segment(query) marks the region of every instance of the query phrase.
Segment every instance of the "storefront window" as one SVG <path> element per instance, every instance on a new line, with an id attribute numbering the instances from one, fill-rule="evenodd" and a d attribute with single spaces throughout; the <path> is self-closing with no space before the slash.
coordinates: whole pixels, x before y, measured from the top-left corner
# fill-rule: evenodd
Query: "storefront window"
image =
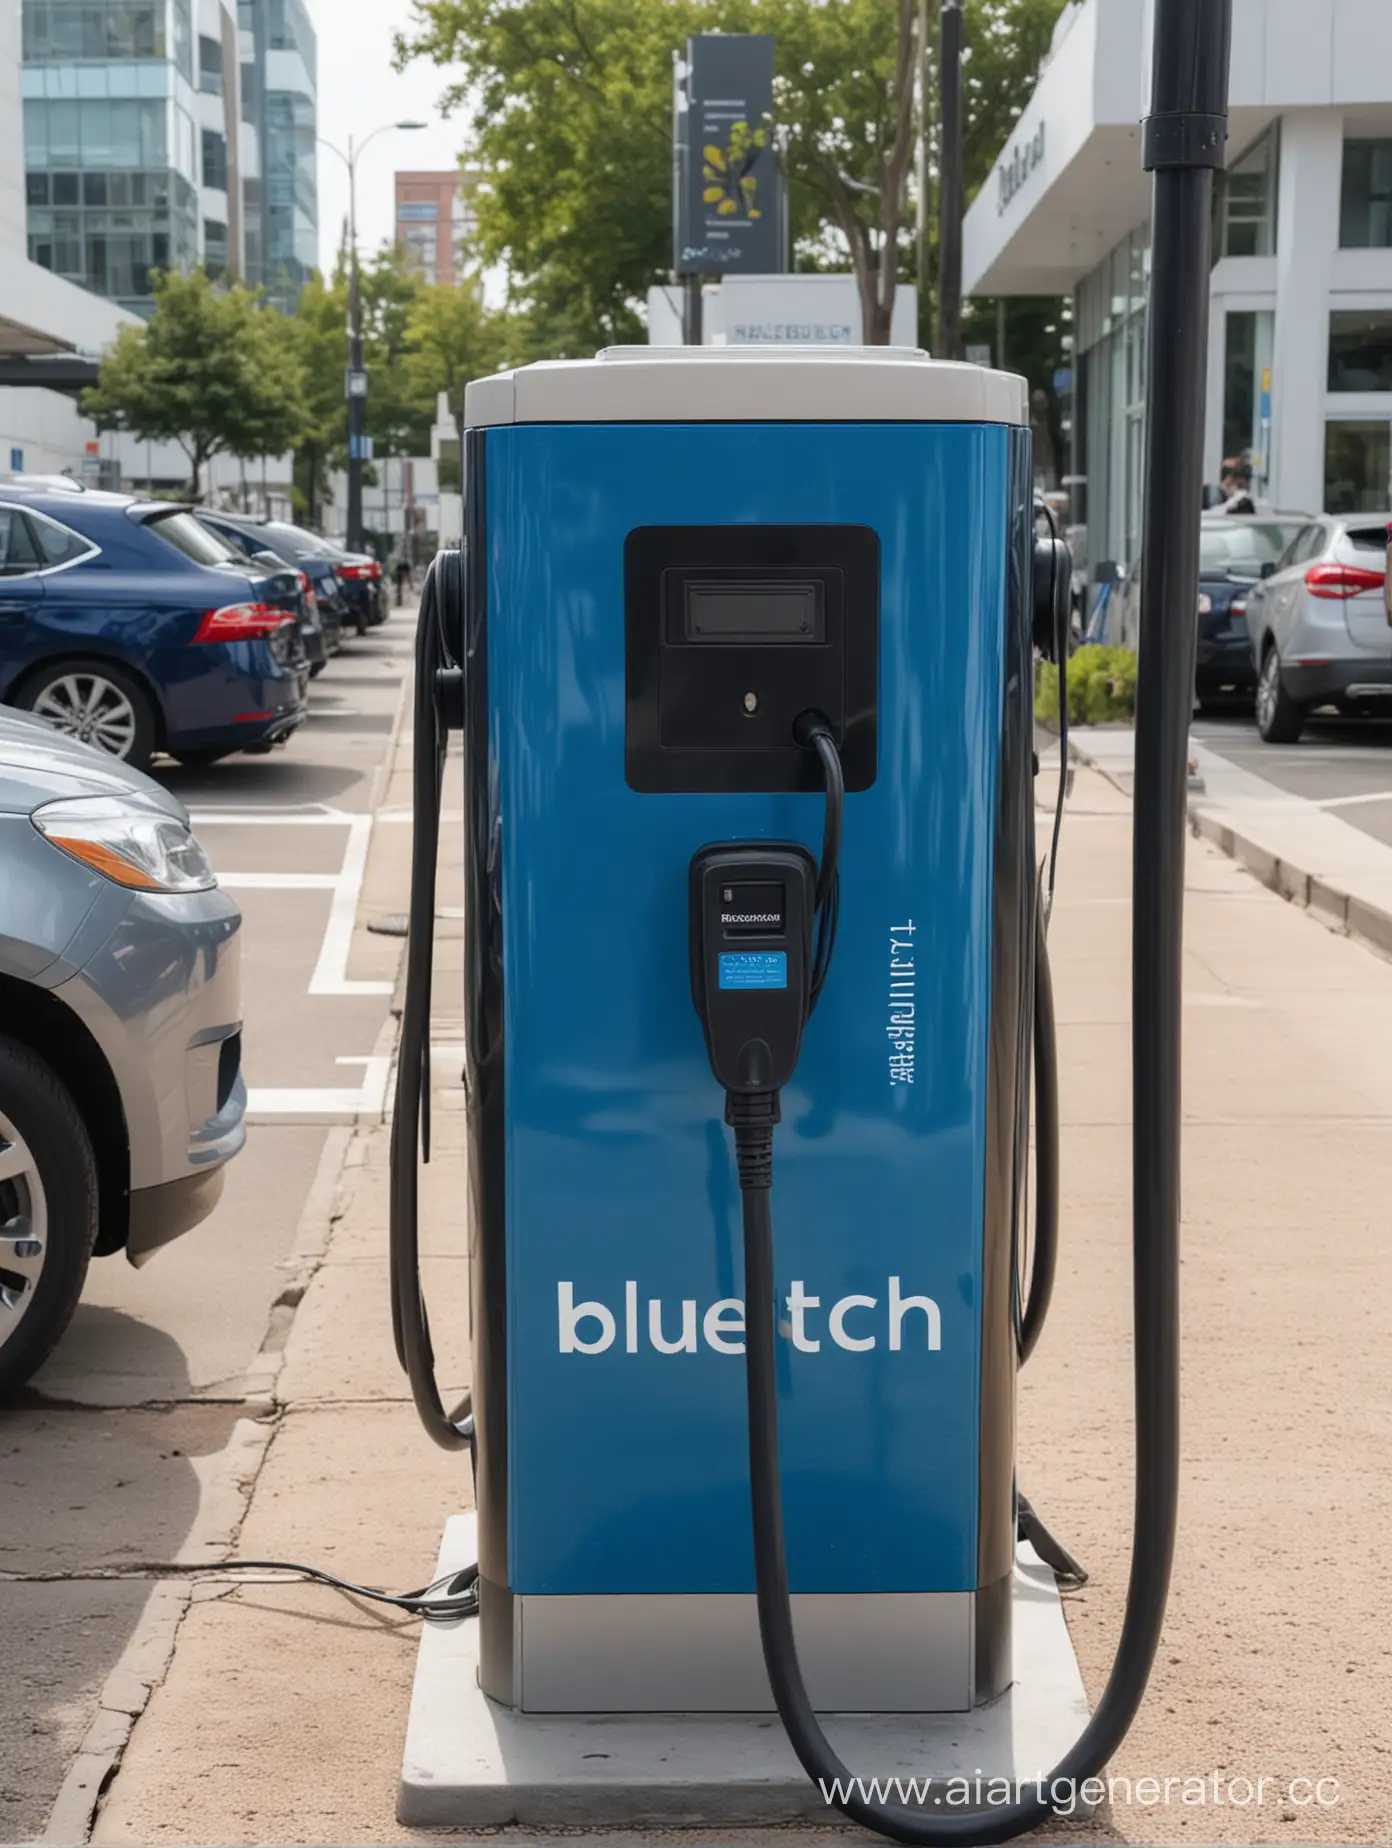
<path id="1" fill-rule="evenodd" d="M 1223 257 L 1270 256 L 1276 249 L 1277 162 L 1278 140 L 1275 129 L 1266 134 L 1219 178 L 1215 195 L 1219 220 L 1214 248 Z"/>
<path id="2" fill-rule="evenodd" d="M 1392 392 L 1392 309 L 1353 312 L 1333 311 L 1330 318 L 1328 389 L 1332 392 Z"/>
<path id="3" fill-rule="evenodd" d="M 1385 512 L 1392 504 L 1392 424 L 1385 420 L 1369 421 L 1330 421 L 1326 426 L 1325 459 L 1325 510 L 1332 514 Z"/>
<path id="4" fill-rule="evenodd" d="M 1340 239 L 1342 248 L 1392 248 L 1392 138 L 1348 138 L 1344 144 Z"/>
<path id="5" fill-rule="evenodd" d="M 1260 487 L 1268 471 L 1271 404 L 1271 374 L 1274 340 L 1274 314 L 1270 311 L 1228 311 L 1225 322 L 1223 424 L 1223 457 L 1247 457 Z"/>

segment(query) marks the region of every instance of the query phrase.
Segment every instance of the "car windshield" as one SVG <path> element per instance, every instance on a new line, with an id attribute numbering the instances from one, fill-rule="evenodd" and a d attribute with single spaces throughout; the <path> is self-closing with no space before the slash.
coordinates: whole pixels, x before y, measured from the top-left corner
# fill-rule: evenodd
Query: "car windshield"
<path id="1" fill-rule="evenodd" d="M 319 557 L 333 557 L 336 550 L 324 539 L 290 522 L 267 522 L 267 532 L 275 535 L 283 542 L 291 545 L 300 552 Z"/>
<path id="2" fill-rule="evenodd" d="M 1254 581 L 1260 577 L 1262 564 L 1275 564 L 1298 533 L 1304 529 L 1306 522 L 1254 521 L 1229 519 L 1204 525 L 1201 534 L 1201 572 L 1205 575 L 1225 575 Z"/>
<path id="3" fill-rule="evenodd" d="M 145 523 L 164 540 L 198 564 L 211 567 L 244 562 L 239 555 L 226 541 L 206 527 L 188 512 L 178 510 L 154 516 Z"/>

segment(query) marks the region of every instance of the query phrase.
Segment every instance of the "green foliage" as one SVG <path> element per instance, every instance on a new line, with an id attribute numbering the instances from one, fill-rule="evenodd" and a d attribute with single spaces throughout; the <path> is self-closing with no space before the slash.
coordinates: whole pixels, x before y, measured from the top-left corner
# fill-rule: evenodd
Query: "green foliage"
<path id="1" fill-rule="evenodd" d="M 1133 650 L 1088 644 L 1077 649 L 1067 662 L 1068 710 L 1070 724 L 1097 724 L 1132 719 L 1135 709 L 1137 658 Z M 1036 663 L 1035 713 L 1042 720 L 1059 718 L 1058 670 L 1052 663 Z"/>
<path id="2" fill-rule="evenodd" d="M 965 0 L 965 46 L 963 76 L 964 154 L 968 199 L 972 199 L 992 172 L 996 159 L 1031 94 L 1056 21 L 1068 0 Z"/>
<path id="3" fill-rule="evenodd" d="M 405 385 L 433 413 L 437 392 L 444 391 L 462 430 L 463 392 L 470 381 L 502 368 L 512 360 L 521 344 L 520 331 L 514 319 L 485 307 L 478 278 L 468 278 L 458 287 L 437 284 L 420 286 L 411 302 L 405 326 L 406 345 Z"/>
<path id="4" fill-rule="evenodd" d="M 457 417 L 461 414 L 463 391 L 469 380 L 492 372 L 515 357 L 522 341 L 514 319 L 485 306 L 474 277 L 457 286 L 429 284 L 405 268 L 394 248 L 386 247 L 360 270 L 364 363 L 370 377 L 365 418 L 378 457 L 427 453 L 438 393 L 445 390 Z M 349 283 L 342 260 L 331 282 L 316 275 L 302 289 L 293 323 L 294 344 L 303 377 L 308 417 L 296 455 L 296 496 L 306 518 L 317 524 L 329 470 L 344 466 L 348 449 L 344 381 L 348 358 Z"/>
<path id="5" fill-rule="evenodd" d="M 639 312 L 649 286 L 667 278 L 671 262 L 671 59 L 692 31 L 770 31 L 777 41 L 775 116 L 786 145 L 792 231 L 798 268 L 858 268 L 864 297 L 878 239 L 897 251 L 899 274 L 912 275 L 912 214 L 903 197 L 916 132 L 902 72 L 916 61 L 917 0 L 413 0 L 410 26 L 397 42 L 399 59 L 425 55 L 451 72 L 450 104 L 468 106 L 474 122 L 468 153 L 486 175 L 477 195 L 479 260 L 506 266 L 530 320 L 520 357 L 573 356 L 644 336 Z M 1032 85 L 1062 0 L 966 0 L 968 57 L 964 77 L 968 185 L 974 190 L 985 177 Z"/>
<path id="6" fill-rule="evenodd" d="M 223 452 L 242 457 L 285 451 L 300 437 L 306 414 L 298 366 L 282 316 L 242 286 L 218 287 L 200 269 L 187 276 L 172 274 L 156 277 L 153 312 L 149 322 L 124 328 L 102 360 L 98 384 L 83 393 L 82 410 L 102 428 L 129 430 L 142 440 L 179 442 L 190 462 L 190 493 L 199 494 L 201 469 L 212 456 Z"/>

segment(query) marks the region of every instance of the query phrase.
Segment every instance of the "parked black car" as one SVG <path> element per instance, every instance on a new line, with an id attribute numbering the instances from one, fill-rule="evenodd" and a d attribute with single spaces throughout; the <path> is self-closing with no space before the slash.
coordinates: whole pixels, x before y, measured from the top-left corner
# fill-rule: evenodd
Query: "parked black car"
<path id="1" fill-rule="evenodd" d="M 201 522 L 241 555 L 251 559 L 268 554 L 302 574 L 307 600 L 312 598 L 322 632 L 325 657 L 341 648 L 343 629 L 354 621 L 328 552 L 310 552 L 302 541 L 314 538 L 291 524 L 263 519 L 253 515 L 201 508 L 196 511 Z"/>
<path id="2" fill-rule="evenodd" d="M 1304 515 L 1251 515 L 1205 514 L 1201 526 L 1200 583 L 1196 661 L 1195 695 L 1199 702 L 1250 701 L 1255 693 L 1257 675 L 1247 623 L 1247 599 L 1254 587 L 1281 556 L 1297 533 L 1308 523 Z"/>

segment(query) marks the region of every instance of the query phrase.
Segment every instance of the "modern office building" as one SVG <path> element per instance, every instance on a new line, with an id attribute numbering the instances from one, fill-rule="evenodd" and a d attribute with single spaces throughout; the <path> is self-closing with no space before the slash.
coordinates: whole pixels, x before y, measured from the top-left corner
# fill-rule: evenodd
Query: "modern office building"
<path id="1" fill-rule="evenodd" d="M 469 247 L 474 227 L 473 195 L 480 170 L 466 167 L 440 171 L 398 171 L 395 175 L 395 200 L 396 240 L 408 267 L 435 283 L 458 284 L 469 264 Z"/>
<path id="2" fill-rule="evenodd" d="M 246 279 L 253 285 L 264 285 L 270 298 L 288 308 L 318 261 L 317 134 L 317 37 L 305 0 L 235 0 L 242 38 L 241 115 L 253 131 L 254 169 L 249 165 L 243 180 Z"/>
<path id="3" fill-rule="evenodd" d="M 21 98 L 20 17 L 17 8 L 0 4 L 0 273 L 5 281 L 0 293 L 0 471 L 88 473 L 98 479 L 110 471 L 110 457 L 103 458 L 94 427 L 79 415 L 75 394 L 81 383 L 95 376 L 94 359 L 129 317 L 112 303 L 95 296 L 29 259 Z"/>
<path id="4" fill-rule="evenodd" d="M 1249 457 L 1261 501 L 1298 511 L 1383 511 L 1392 506 L 1392 0 L 1241 0 L 1235 9 L 1228 162 L 1215 187 L 1205 462 L 1210 481 L 1230 454 Z M 1039 83 L 965 221 L 964 284 L 976 296 L 1065 294 L 1073 299 L 1071 518 L 1085 528 L 1090 562 L 1134 563 L 1139 548 L 1144 444 L 1145 343 L 1150 271 L 1149 180 L 1140 167 L 1140 123 L 1149 103 L 1150 0 L 1075 0 L 1060 17 Z"/>
<path id="5" fill-rule="evenodd" d="M 151 307 L 151 270 L 205 267 L 265 283 L 279 299 L 290 300 L 316 259 L 314 32 L 301 0 L 22 0 L 22 84 L 29 255 L 41 266 L 143 314 Z"/>

